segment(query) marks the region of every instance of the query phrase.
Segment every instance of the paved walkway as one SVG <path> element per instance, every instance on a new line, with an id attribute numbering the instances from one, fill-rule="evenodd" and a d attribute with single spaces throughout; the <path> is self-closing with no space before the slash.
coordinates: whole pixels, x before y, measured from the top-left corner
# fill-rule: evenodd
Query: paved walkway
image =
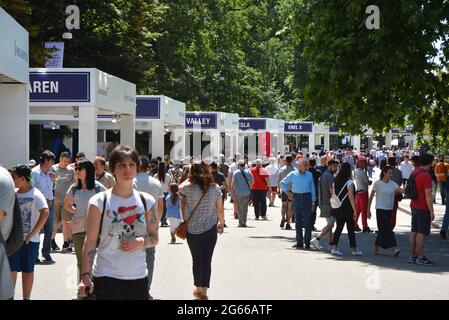
<path id="1" fill-rule="evenodd" d="M 326 252 L 298 250 L 290 248 L 295 242 L 295 230 L 288 231 L 279 229 L 280 211 L 280 203 L 278 199 L 275 208 L 268 208 L 268 221 L 255 221 L 252 206 L 249 210 L 248 229 L 237 228 L 238 221 L 234 220 L 230 202 L 226 204 L 226 220 L 228 227 L 219 238 L 213 260 L 213 270 L 210 293 L 210 299 L 390 299 L 449 299 L 449 281 L 444 280 L 449 276 L 449 242 L 442 241 L 438 234 L 438 230 L 434 229 L 426 241 L 426 256 L 436 262 L 436 266 L 429 267 L 407 264 L 408 234 L 410 228 L 410 217 L 399 211 L 396 232 L 398 245 L 402 252 L 398 258 L 391 257 L 389 250 L 379 257 L 371 254 L 376 234 L 357 233 L 357 242 L 364 253 L 363 257 L 351 257 L 346 233 L 342 235 L 340 246 L 345 255 L 341 258 L 333 256 Z M 157 249 L 154 279 L 151 293 L 154 297 L 165 300 L 170 299 L 192 299 L 191 293 L 193 282 L 191 270 L 191 259 L 187 244 L 183 241 L 174 245 L 170 244 L 169 228 L 160 228 L 160 242 Z M 74 254 L 53 253 L 56 265 L 36 265 L 35 284 L 32 295 L 32 299 L 70 299 L 76 293 L 76 260 Z M 21 299 L 21 283 L 19 279 L 15 297 Z M 323 219 L 317 219 L 317 226 L 320 230 L 325 224 Z M 371 229 L 377 229 L 373 218 L 369 223 Z M 58 244 L 63 241 L 58 233 Z"/>

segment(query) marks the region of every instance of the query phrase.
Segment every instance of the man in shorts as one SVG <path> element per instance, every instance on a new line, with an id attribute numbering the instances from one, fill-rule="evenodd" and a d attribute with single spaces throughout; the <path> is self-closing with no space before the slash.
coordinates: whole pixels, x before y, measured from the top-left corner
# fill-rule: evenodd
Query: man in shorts
<path id="1" fill-rule="evenodd" d="M 412 220 L 411 222 L 412 226 L 409 240 L 410 254 L 408 262 L 412 264 L 425 265 L 431 265 L 435 264 L 424 256 L 424 244 L 425 236 L 429 235 L 431 231 L 431 223 L 435 217 L 433 208 L 432 179 L 429 171 L 432 165 L 433 160 L 433 156 L 429 154 L 424 154 L 419 157 L 419 167 L 414 170 L 410 175 L 410 179 L 414 178 L 415 180 L 416 193 L 418 197 L 412 200 L 410 206 L 411 206 Z"/>
<path id="2" fill-rule="evenodd" d="M 281 168 L 279 172 L 278 185 L 279 195 L 282 201 L 281 216 L 282 216 L 281 221 L 280 227 L 283 228 L 285 227 L 286 230 L 291 230 L 290 222 L 292 218 L 293 214 L 292 200 L 290 200 L 285 192 L 281 190 L 280 186 L 280 182 L 291 172 L 295 170 L 292 164 L 293 160 L 294 159 L 292 155 L 287 155 L 285 158 L 285 165 Z M 291 185 L 289 189 L 291 191 Z"/>
<path id="3" fill-rule="evenodd" d="M 332 230 L 334 226 L 335 222 L 335 217 L 331 216 L 331 211 L 330 198 L 331 198 L 334 179 L 334 175 L 338 169 L 339 162 L 335 160 L 330 160 L 327 164 L 327 171 L 321 176 L 319 180 L 318 197 L 318 201 L 320 209 L 320 217 L 326 218 L 327 225 L 324 227 L 318 236 L 311 240 L 311 245 L 315 247 L 317 250 L 321 250 L 320 244 L 319 240 L 328 234 L 328 242 L 330 246 L 333 240 Z"/>
<path id="4" fill-rule="evenodd" d="M 67 253 L 72 253 L 71 238 L 71 233 L 70 222 L 72 218 L 72 214 L 63 209 L 63 205 L 66 193 L 72 184 L 75 183 L 75 171 L 70 167 L 71 155 L 67 152 L 62 152 L 60 155 L 60 162 L 52 167 L 57 175 L 54 191 L 55 198 L 54 199 L 55 214 L 54 221 L 54 228 L 52 238 L 52 250 L 59 250 L 55 238 L 58 228 L 59 223 L 61 223 L 64 243 L 62 249 Z"/>

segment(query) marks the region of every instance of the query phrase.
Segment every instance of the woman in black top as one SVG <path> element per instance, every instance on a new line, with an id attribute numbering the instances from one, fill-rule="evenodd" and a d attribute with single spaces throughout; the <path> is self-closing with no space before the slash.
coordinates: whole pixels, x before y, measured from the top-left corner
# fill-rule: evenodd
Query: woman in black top
<path id="1" fill-rule="evenodd" d="M 338 242 L 345 224 L 347 228 L 350 242 L 350 246 L 352 250 L 352 255 L 357 256 L 362 255 L 362 252 L 357 249 L 355 234 L 354 230 L 356 213 L 356 209 L 354 188 L 354 184 L 352 177 L 351 164 L 344 162 L 341 166 L 340 170 L 334 181 L 334 193 L 339 196 L 340 201 L 342 202 L 340 208 L 336 209 L 332 209 L 332 215 L 336 217 L 337 227 L 335 233 L 334 233 L 331 253 L 338 256 L 344 255 L 338 249 Z"/>

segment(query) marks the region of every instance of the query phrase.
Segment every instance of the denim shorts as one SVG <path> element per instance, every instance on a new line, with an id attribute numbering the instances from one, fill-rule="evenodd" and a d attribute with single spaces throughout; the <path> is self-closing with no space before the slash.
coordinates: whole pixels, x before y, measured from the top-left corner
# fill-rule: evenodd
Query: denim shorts
<path id="1" fill-rule="evenodd" d="M 14 272 L 23 272 L 30 273 L 34 272 L 34 266 L 35 262 L 38 257 L 39 245 L 41 244 L 38 242 L 31 242 L 31 241 L 27 244 L 24 243 L 18 251 L 12 255 L 8 257 L 11 271 Z"/>

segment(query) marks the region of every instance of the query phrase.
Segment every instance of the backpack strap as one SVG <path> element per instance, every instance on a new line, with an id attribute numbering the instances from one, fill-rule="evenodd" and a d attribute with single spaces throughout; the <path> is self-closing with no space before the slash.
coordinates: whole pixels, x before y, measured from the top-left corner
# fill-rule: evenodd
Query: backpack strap
<path id="1" fill-rule="evenodd" d="M 100 241 L 101 236 L 103 221 L 106 208 L 107 198 L 107 193 L 105 190 L 103 197 L 103 206 L 101 216 L 99 232 L 97 240 L 96 248 L 97 246 L 98 248 Z"/>
<path id="2" fill-rule="evenodd" d="M 144 207 L 145 213 L 147 210 L 147 206 L 146 201 L 142 193 L 140 192 L 139 191 L 139 195 Z"/>
<path id="3" fill-rule="evenodd" d="M 251 189 L 248 181 L 246 177 L 245 172 L 243 169 L 240 169 L 240 173 L 241 172 L 244 179 L 250 191 L 251 191 Z"/>

